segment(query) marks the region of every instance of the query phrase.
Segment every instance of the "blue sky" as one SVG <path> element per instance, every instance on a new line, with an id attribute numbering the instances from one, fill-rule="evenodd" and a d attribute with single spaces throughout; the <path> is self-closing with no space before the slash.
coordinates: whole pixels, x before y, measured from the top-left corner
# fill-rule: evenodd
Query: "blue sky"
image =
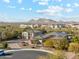
<path id="1" fill-rule="evenodd" d="M 33 19 L 40 18 L 47 18 L 57 20 L 63 20 L 63 22 L 65 18 L 70 18 L 66 20 L 69 21 L 79 21 L 79 0 L 0 0 L 0 21 L 9 21 L 11 22 L 15 21 L 13 22 L 18 21 L 16 22 L 22 21 L 22 22 L 30 20 L 28 19 L 32 19 L 35 18 Z"/>

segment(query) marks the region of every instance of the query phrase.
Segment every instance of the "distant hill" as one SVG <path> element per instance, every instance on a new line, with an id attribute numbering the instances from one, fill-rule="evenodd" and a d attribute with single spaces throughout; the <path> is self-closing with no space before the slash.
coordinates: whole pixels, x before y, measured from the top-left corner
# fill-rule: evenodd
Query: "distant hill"
<path id="1" fill-rule="evenodd" d="M 33 19 L 27 22 L 27 23 L 36 24 L 36 23 L 41 24 L 49 24 L 50 22 L 50 24 L 54 23 L 58 23 L 55 21 L 50 19 L 40 18 L 36 20 L 34 19 Z"/>
<path id="2" fill-rule="evenodd" d="M 0 22 L 0 25 L 14 25 L 27 24 L 79 24 L 79 22 L 71 21 L 61 21 L 62 19 L 59 21 L 55 21 L 55 18 L 54 20 L 50 19 L 42 18 L 38 18 L 40 19 L 32 19 L 27 22 Z M 64 20 L 68 20 L 70 19 L 66 19 Z"/>
<path id="3" fill-rule="evenodd" d="M 57 22 L 55 21 L 50 19 L 40 18 L 34 21 L 38 21 L 41 22 L 39 21 L 47 22 L 51 22 L 49 21 Z"/>

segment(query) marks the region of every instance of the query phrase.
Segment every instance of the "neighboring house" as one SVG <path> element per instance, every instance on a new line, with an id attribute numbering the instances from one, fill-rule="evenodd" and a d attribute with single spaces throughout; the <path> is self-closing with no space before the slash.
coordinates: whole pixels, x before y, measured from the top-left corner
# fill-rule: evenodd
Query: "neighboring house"
<path id="1" fill-rule="evenodd" d="M 65 23 L 65 27 L 68 27 L 75 28 L 79 29 L 79 22 L 67 22 L 69 23 Z"/>
<path id="2" fill-rule="evenodd" d="M 21 23 L 20 28 L 32 27 L 30 28 L 39 27 L 44 27 L 57 28 L 64 28 L 65 26 L 65 24 L 61 22 L 57 22 L 49 19 L 40 19 L 36 20 L 32 20 L 26 23 L 27 24 L 22 24 Z"/>
<path id="3" fill-rule="evenodd" d="M 36 36 L 41 35 L 45 34 L 43 33 L 45 32 L 41 31 L 34 30 L 34 35 Z"/>
<path id="4" fill-rule="evenodd" d="M 79 24 L 74 24 L 74 27 L 78 29 L 79 29 Z"/>
<path id="5" fill-rule="evenodd" d="M 31 24 L 25 25 L 27 24 L 20 24 L 20 28 L 24 28 L 29 27 L 33 28 L 33 25 Z"/>
<path id="6" fill-rule="evenodd" d="M 28 41 L 29 44 L 32 44 L 32 40 L 37 40 L 39 42 L 36 44 L 40 44 L 40 40 L 41 41 L 49 39 L 62 39 L 67 38 L 67 39 L 70 43 L 71 37 L 72 36 L 68 37 L 70 36 L 65 32 L 54 32 L 46 34 L 44 34 L 40 31 L 35 31 L 31 33 L 25 32 L 22 33 L 23 37 L 25 37 L 26 41 Z"/>
<path id="7" fill-rule="evenodd" d="M 32 32 L 33 31 L 28 32 L 24 31 L 26 32 L 22 32 L 22 38 L 28 40 L 30 39 L 33 40 L 35 39 L 35 36 L 40 36 L 38 35 L 42 36 L 44 34 L 42 33 L 44 32 L 35 30 Z"/>
<path id="8" fill-rule="evenodd" d="M 20 24 L 20 28 L 26 28 L 28 26 L 24 24 Z"/>
<path id="9" fill-rule="evenodd" d="M 22 40 L 26 40 L 24 41 L 30 45 L 34 44 L 31 42 L 34 40 L 36 40 L 36 38 L 35 37 L 39 35 L 40 35 L 41 37 L 42 33 L 41 31 L 33 30 L 35 31 L 26 32 L 22 32 Z M 38 43 L 35 44 L 38 44 L 41 42 L 39 40 Z M 37 39 L 38 41 L 39 37 L 37 37 Z"/>
<path id="10" fill-rule="evenodd" d="M 67 26 L 74 28 L 75 28 L 79 29 L 79 24 L 68 24 Z"/>
<path id="11" fill-rule="evenodd" d="M 44 40 L 45 39 L 49 38 L 58 39 L 63 38 L 67 36 L 67 33 L 65 32 L 53 32 L 42 36 Z"/>
<path id="12" fill-rule="evenodd" d="M 21 24 L 20 27 L 21 28 L 32 27 L 30 28 L 38 27 L 42 27 L 40 28 L 46 27 L 55 28 L 53 29 L 60 28 L 64 28 L 65 26 L 65 24 L 52 24 L 48 23 L 50 24 L 27 24 L 25 25 Z"/>
<path id="13" fill-rule="evenodd" d="M 29 37 L 29 33 L 27 32 L 22 32 L 22 39 L 24 39 L 28 40 L 29 39 L 28 35 Z"/>
<path id="14" fill-rule="evenodd" d="M 42 36 L 42 39 L 46 40 L 47 39 L 67 39 L 69 43 L 70 41 L 71 43 L 72 35 L 65 32 L 53 32 Z"/>

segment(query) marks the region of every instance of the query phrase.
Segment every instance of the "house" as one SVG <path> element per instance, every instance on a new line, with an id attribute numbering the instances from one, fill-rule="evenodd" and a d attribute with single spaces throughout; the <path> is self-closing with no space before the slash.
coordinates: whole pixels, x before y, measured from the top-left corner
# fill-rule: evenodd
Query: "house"
<path id="1" fill-rule="evenodd" d="M 79 24 L 75 24 L 73 25 L 74 27 L 75 28 L 79 29 Z"/>
<path id="2" fill-rule="evenodd" d="M 42 36 L 44 40 L 45 39 L 50 38 L 57 39 L 61 39 L 67 36 L 67 33 L 65 32 L 51 32 L 53 33 L 49 33 L 47 34 Z"/>
<path id="3" fill-rule="evenodd" d="M 36 27 L 42 27 L 40 28 L 44 27 L 53 28 L 55 29 L 60 28 L 64 28 L 65 26 L 65 24 L 60 22 L 58 22 L 48 19 L 40 19 L 36 20 L 32 20 L 23 25 L 22 23 L 20 26 L 20 28 L 24 28 L 29 27 L 33 28 Z"/>
<path id="4" fill-rule="evenodd" d="M 28 40 L 29 38 L 28 39 L 29 33 L 27 32 L 22 32 L 22 39 Z"/>

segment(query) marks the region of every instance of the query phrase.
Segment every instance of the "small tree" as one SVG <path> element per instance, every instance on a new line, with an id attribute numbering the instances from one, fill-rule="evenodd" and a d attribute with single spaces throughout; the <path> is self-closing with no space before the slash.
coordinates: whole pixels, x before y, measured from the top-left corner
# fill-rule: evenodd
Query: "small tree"
<path id="1" fill-rule="evenodd" d="M 3 48 L 7 48 L 8 46 L 7 42 L 3 42 Z"/>

